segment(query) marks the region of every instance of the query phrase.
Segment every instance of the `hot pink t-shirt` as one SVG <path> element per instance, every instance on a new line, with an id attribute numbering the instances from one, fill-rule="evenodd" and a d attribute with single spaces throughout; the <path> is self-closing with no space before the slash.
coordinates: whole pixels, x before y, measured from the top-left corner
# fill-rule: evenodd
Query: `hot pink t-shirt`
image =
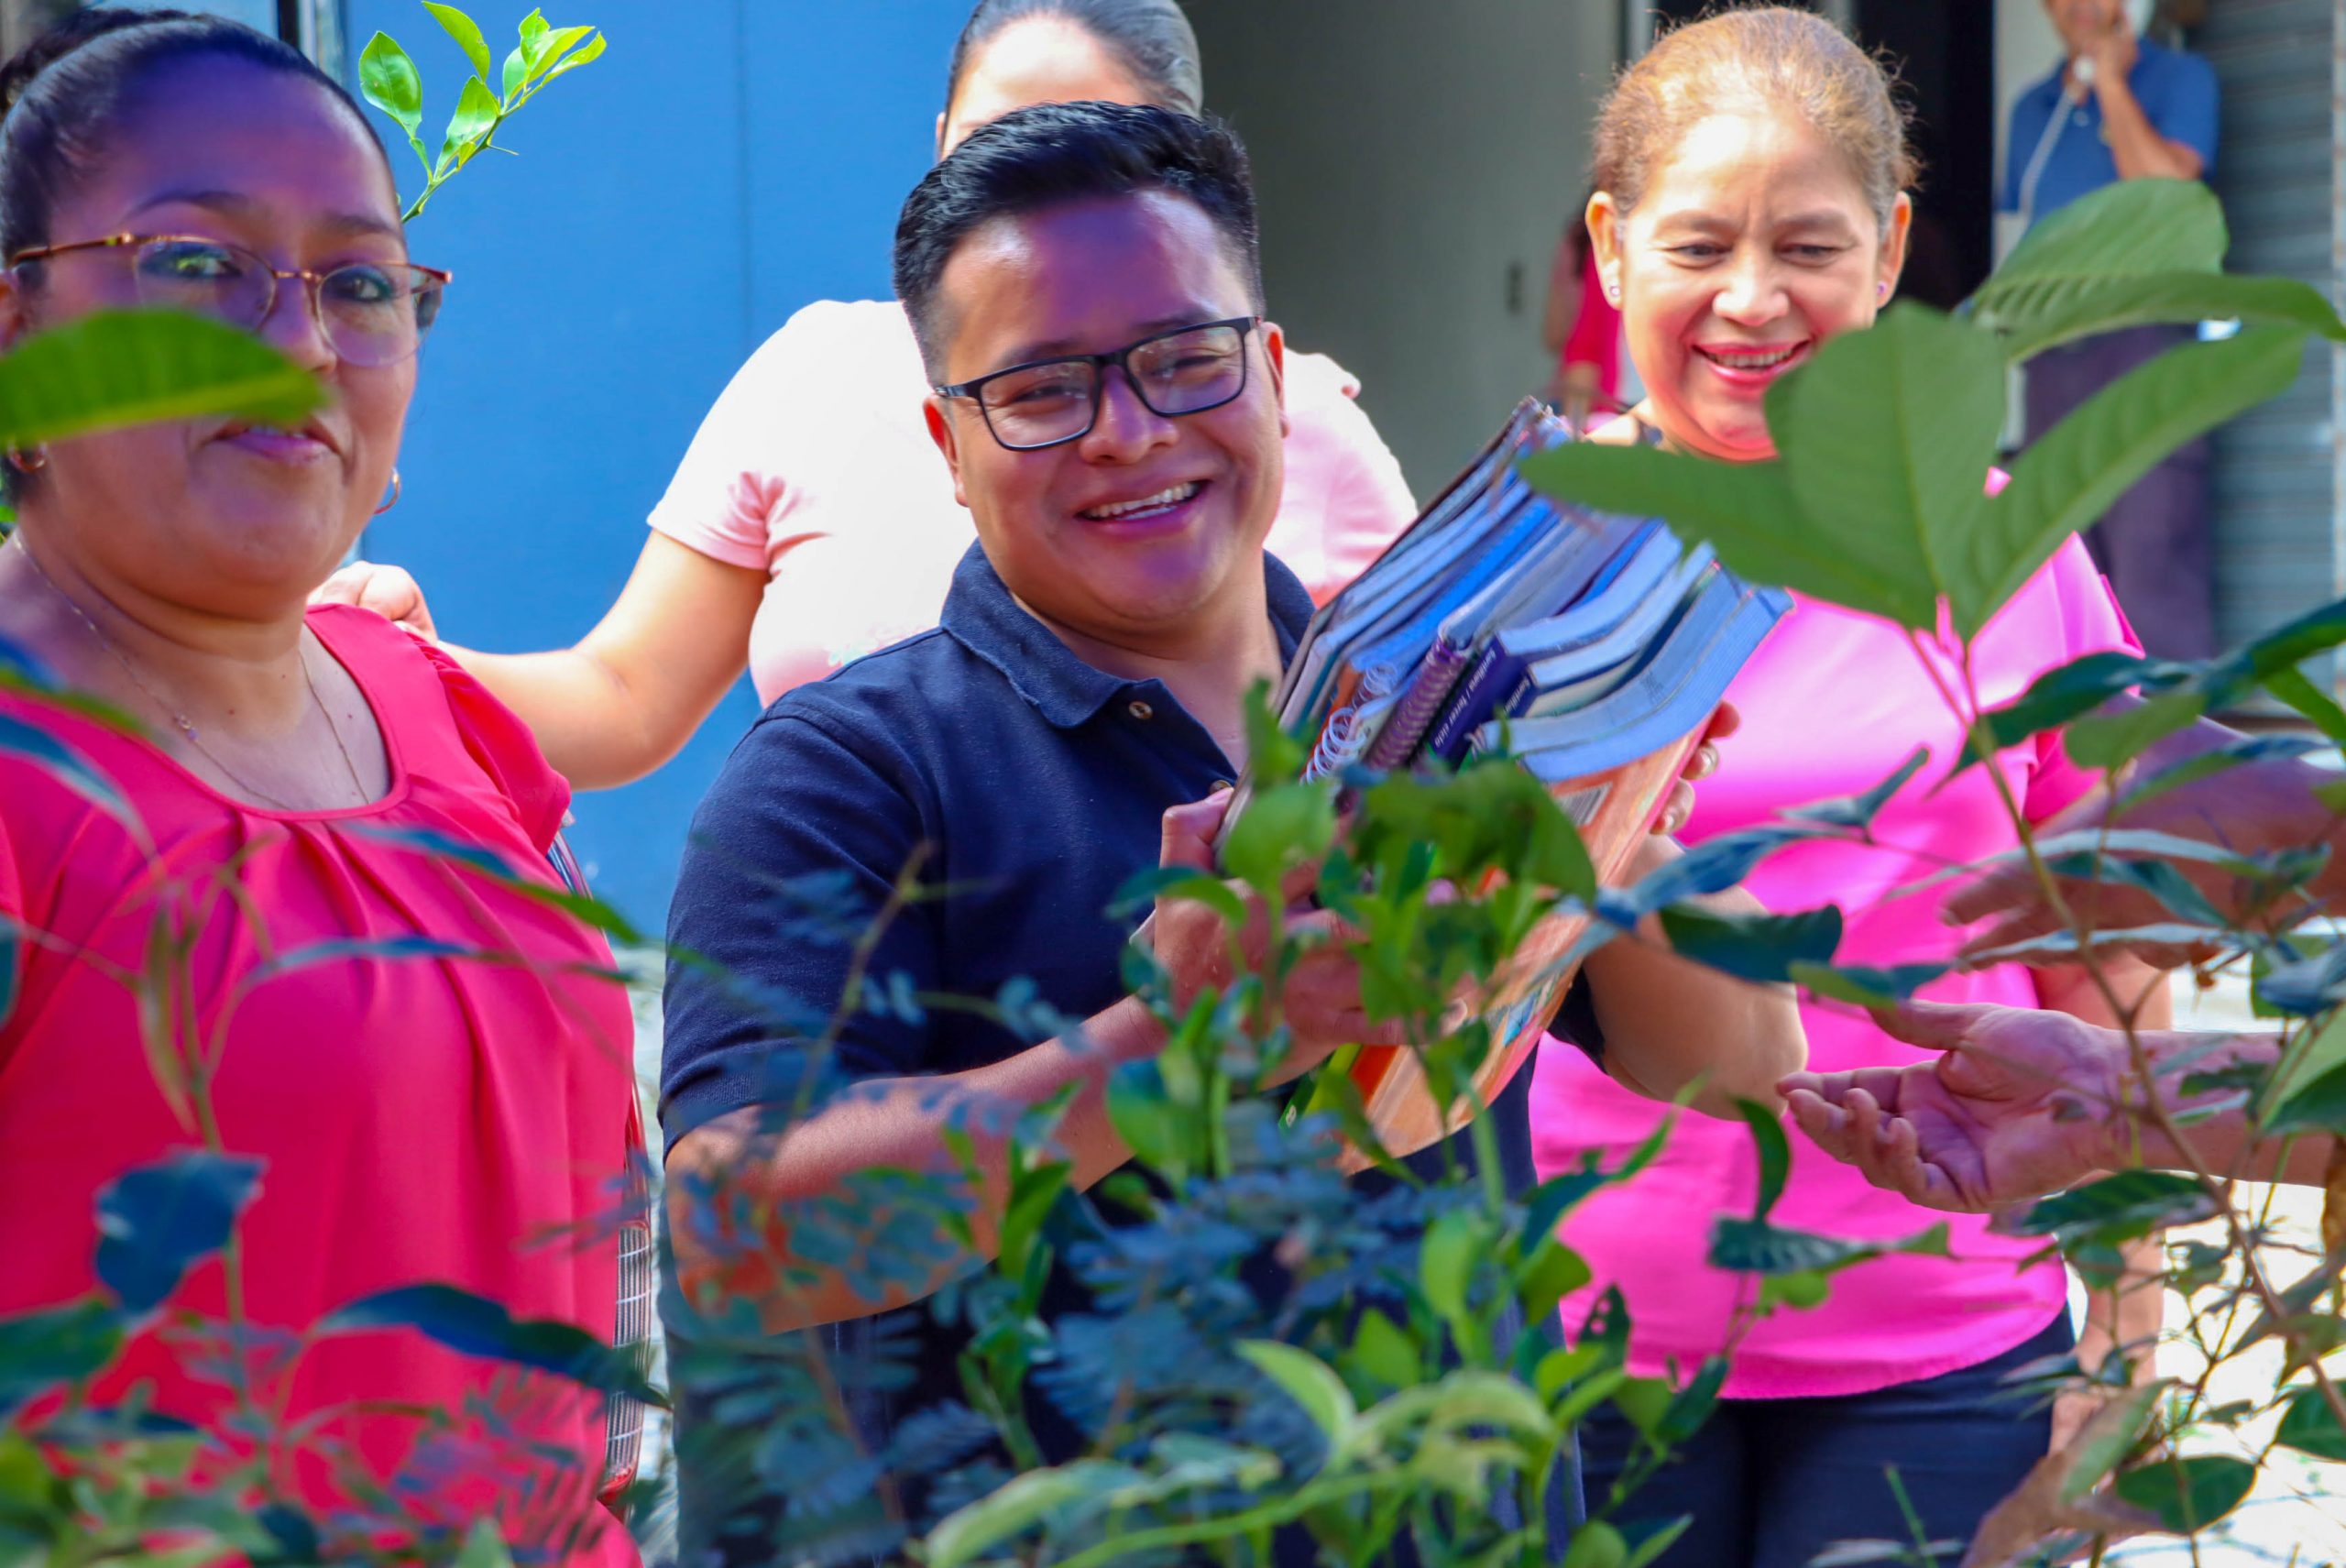
<path id="1" fill-rule="evenodd" d="M 521 723 L 449 659 L 367 611 L 332 605 L 311 609 L 308 624 L 370 704 L 386 744 L 392 783 L 376 805 L 337 811 L 273 811 L 222 796 L 147 742 L 11 696 L 0 709 L 78 748 L 135 807 L 157 850 L 151 861 L 117 821 L 21 754 L 0 754 L 0 911 L 135 972 L 159 908 L 178 905 L 198 930 L 187 1003 L 217 1067 L 212 1099 L 224 1147 L 266 1162 L 242 1230 L 245 1312 L 262 1339 L 249 1359 L 259 1399 L 345 1452 L 339 1463 L 304 1462 L 297 1477 L 312 1503 L 332 1508 L 396 1477 L 415 1518 L 462 1521 L 485 1510 L 545 1558 L 619 1567 L 638 1561 L 628 1533 L 592 1500 L 606 1454 L 601 1398 L 439 1348 L 406 1329 L 344 1334 L 300 1349 L 295 1336 L 340 1306 L 390 1288 L 444 1282 L 488 1296 L 521 1319 L 562 1319 L 608 1340 L 617 1312 L 617 1214 L 632 1103 L 630 1008 L 603 938 L 554 907 L 386 835 L 429 834 L 556 889 L 545 855 L 569 795 Z M 0 1316 L 64 1303 L 96 1290 L 94 1201 L 118 1177 L 203 1141 L 150 1069 L 132 992 L 90 961 L 27 943 L 5 959 L 17 983 L 0 1038 Z M 217 1431 L 235 1405 L 214 1354 L 181 1332 L 137 1339 L 100 1397 L 148 1381 L 158 1410 Z M 267 971 L 268 960 L 323 941 L 392 944 L 422 936 L 500 956 L 499 961 L 405 955 L 383 946 Z M 218 1259 L 191 1271 L 166 1305 L 219 1320 L 226 1307 Z M 217 885 L 229 866 L 241 901 Z"/>
<path id="2" fill-rule="evenodd" d="M 649 525 L 711 558 L 769 575 L 751 635 L 751 670 L 762 701 L 825 674 L 847 661 L 936 625 L 956 566 L 976 534 L 922 417 L 928 382 L 907 316 L 893 302 L 818 302 L 798 312 L 748 360 L 706 417 Z M 1355 401 L 1360 384 L 1327 356 L 1289 351 L 1285 356 L 1288 434 L 1282 503 L 1266 544 L 1321 602 L 1353 578 L 1414 518 L 1416 507 L 1398 464 Z"/>
<path id="3" fill-rule="evenodd" d="M 1978 767 L 1935 793 L 1962 751 L 1962 733 L 1901 630 L 1883 621 L 1802 598 L 1729 689 L 1745 719 L 1716 777 L 1702 784 L 1687 842 L 1766 822 L 1790 807 L 1860 792 L 1888 777 L 1918 745 L 1930 759 L 1876 819 L 1877 847 L 1813 841 L 1770 857 L 1744 884 L 1766 907 L 1787 912 L 1836 904 L 1846 917 L 1841 963 L 1880 965 L 1946 959 L 1961 938 L 1941 922 L 1937 893 L 1889 896 L 1946 865 L 1997 853 L 2017 843 L 1990 779 Z M 2041 1332 L 2066 1305 L 2066 1275 L 2058 1262 L 2018 1269 L 2039 1244 L 1993 1235 L 1982 1216 L 1945 1216 L 1908 1204 L 1795 1135 L 1790 1182 L 1771 1218 L 1784 1226 L 1848 1237 L 1901 1237 L 1948 1218 L 1956 1260 L 1899 1257 L 1866 1264 L 1835 1277 L 1829 1301 L 1812 1310 L 1781 1310 L 1741 1342 L 1724 1391 L 1739 1398 L 1846 1395 L 1921 1379 L 1993 1358 Z M 1757 1168 L 1746 1127 L 1688 1113 L 1651 1168 L 1593 1198 L 1565 1222 L 1562 1234 L 1592 1263 L 1597 1285 L 1564 1305 L 1566 1324 L 1577 1327 L 1605 1281 L 1620 1283 L 1633 1316 L 1632 1365 L 1641 1376 L 1686 1369 L 1722 1349 L 1754 1278 L 1713 1269 L 1705 1261 L 1713 1217 L 1750 1212 Z M 1992 707 L 2019 695 L 2040 673 L 2087 653 L 2134 644 L 2082 544 L 2072 539 L 1976 640 L 1975 666 L 1982 701 Z M 1544 1178 L 1595 1150 L 1617 1159 L 1660 1124 L 1668 1109 L 1616 1086 L 1577 1051 L 1543 1051 L 1531 1091 L 1536 1158 Z M 1826 1072 L 1927 1058 L 1849 1008 L 1803 1004 L 1812 1069 Z M 1996 762 L 2033 822 L 2055 813 L 2091 788 L 2094 777 L 2070 763 L 2053 737 L 2007 751 Z M 1944 978 L 1921 993 L 1936 1000 L 2039 1005 L 2029 971 L 2010 966 Z M 1952 662 L 1935 652 L 1942 675 L 1954 681 Z"/>

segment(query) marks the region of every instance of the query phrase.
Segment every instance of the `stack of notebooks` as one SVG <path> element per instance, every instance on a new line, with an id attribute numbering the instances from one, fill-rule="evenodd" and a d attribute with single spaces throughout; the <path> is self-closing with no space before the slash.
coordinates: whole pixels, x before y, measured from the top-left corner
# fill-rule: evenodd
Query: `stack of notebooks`
<path id="1" fill-rule="evenodd" d="M 1726 571 L 1704 547 L 1686 548 L 1658 521 L 1563 507 L 1532 491 L 1515 472 L 1519 459 L 1571 438 L 1562 422 L 1527 400 L 1489 447 L 1364 575 L 1318 612 L 1290 663 L 1275 706 L 1289 732 L 1314 738 L 1310 771 L 1325 775 L 1359 763 L 1380 770 L 1453 766 L 1478 753 L 1507 754 L 1548 786 L 1580 830 L 1602 881 L 1616 882 L 1654 822 L 1730 682 L 1790 604 L 1781 590 L 1753 588 Z M 1499 1042 L 1474 1087 L 1485 1103 L 1526 1060 L 1562 998 L 1585 914 L 1561 909 L 1543 923 L 1480 1005 Z M 1388 1151 L 1412 1153 L 1463 1124 L 1466 1107 L 1437 1108 L 1409 1050 L 1356 1047 L 1320 1069 L 1350 1073 Z"/>

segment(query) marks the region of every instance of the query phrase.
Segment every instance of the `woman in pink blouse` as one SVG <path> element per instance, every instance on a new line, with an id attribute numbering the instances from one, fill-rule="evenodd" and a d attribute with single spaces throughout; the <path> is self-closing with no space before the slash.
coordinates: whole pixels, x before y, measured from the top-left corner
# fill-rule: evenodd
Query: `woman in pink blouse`
<path id="1" fill-rule="evenodd" d="M 1732 1353 L 1719 1415 L 1627 1506 L 1631 1516 L 1694 1515 L 1694 1527 L 1661 1560 L 1671 1568 L 1794 1568 L 1836 1539 L 1914 1540 L 1885 1472 L 1892 1470 L 1932 1539 L 1962 1541 L 2057 1438 L 2054 1414 L 1999 1386 L 2016 1366 L 2070 1350 L 2066 1277 L 2058 1261 L 2021 1267 L 2037 1244 L 1998 1235 L 1978 1216 L 1953 1221 L 1952 1259 L 1896 1257 L 1838 1275 L 1824 1306 L 1779 1312 L 1744 1332 L 1755 1280 L 1707 1266 L 1713 1217 L 1750 1212 L 1756 1171 L 1748 1135 L 1726 1124 L 1684 1117 L 1651 1169 L 1578 1209 L 1563 1234 L 1592 1263 L 1596 1285 L 1564 1309 L 1576 1327 L 1599 1289 L 1617 1284 L 1631 1311 L 1633 1371 L 1684 1376 L 1710 1354 Z M 1867 327 L 1896 285 L 1909 219 L 1903 126 L 1879 67 L 1828 23 L 1805 11 L 1732 10 L 1669 35 L 1624 76 L 1600 118 L 1589 221 L 1605 287 L 1618 302 L 1647 400 L 1598 439 L 1650 439 L 1724 462 L 1771 457 L 1763 396 L 1831 334 Z M 1803 598 L 1730 690 L 1745 721 L 1725 766 L 1703 789 L 1683 838 L 1692 842 L 1771 819 L 1785 809 L 1871 787 L 1922 747 L 1930 759 L 1880 815 L 1873 846 L 1815 842 L 1771 857 L 1744 885 L 1766 905 L 1786 912 L 1836 903 L 1847 919 L 1841 961 L 1874 965 L 1949 959 L 1960 941 L 1929 896 L 1890 896 L 1938 867 L 2010 850 L 2017 839 L 1984 768 L 1954 775 L 1964 735 L 1902 630 L 1889 623 Z M 2131 646 L 2130 634 L 2080 546 L 2072 540 L 1976 641 L 1974 673 L 1986 703 L 2008 701 L 2042 672 L 2091 651 Z M 1562 1051 L 1540 1057 L 1533 1091 L 1535 1148 L 1546 1176 L 1597 1153 L 1610 1163 L 1646 1138 L 1661 1115 Z M 1845 1236 L 1907 1236 L 1938 1220 L 1798 1141 L 1778 1223 Z M 2006 968 L 1947 976 L 1925 995 L 2051 1008 L 2108 1021 L 2082 971 Z M 1854 1009 L 1804 1005 L 1813 1068 L 1823 1072 L 1920 1059 Z M 2093 785 L 2049 737 L 2003 752 L 1993 762 L 2032 820 L 2046 819 Z M 1592 1508 L 1633 1463 L 1642 1440 L 1608 1407 L 1582 1431 Z M 2157 1292 L 2128 1295 L 2123 1323 L 2099 1302 L 2082 1361 L 2157 1331 Z M 2154 978 L 2140 970 L 2119 981 L 2139 991 Z"/>
<path id="2" fill-rule="evenodd" d="M 144 1387 L 154 1409 L 202 1428 L 210 1466 L 254 1456 L 258 1416 L 271 1497 L 306 1501 L 333 1556 L 391 1553 L 490 1516 L 528 1562 L 632 1564 L 629 1533 L 597 1502 L 608 1442 L 602 1398 L 387 1329 L 305 1338 L 331 1312 L 379 1291 L 439 1283 L 610 1340 L 619 1298 L 618 1216 L 633 1115 L 630 1012 L 604 941 L 541 895 L 561 887 L 547 858 L 568 794 L 518 720 L 449 660 L 368 611 L 304 604 L 396 483 L 395 465 L 422 340 L 447 277 L 409 262 L 389 165 L 348 94 L 290 48 L 232 22 L 176 13 L 93 9 L 0 69 L 0 344 L 108 307 L 170 305 L 252 329 L 325 383 L 327 404 L 293 430 L 208 417 L 78 438 L 5 455 L 18 527 L 0 551 L 0 642 L 137 720 L 136 735 L 30 695 L 0 696 L 0 1318 L 93 1299 L 126 1310 L 133 1335 L 95 1391 L 104 1400 Z M 182 1150 L 258 1163 L 236 1253 L 200 1263 L 157 1305 L 94 1266 L 101 1193 Z"/>
<path id="3" fill-rule="evenodd" d="M 923 423 L 927 385 L 909 323 L 895 301 L 820 302 L 801 310 L 750 358 L 712 408 L 649 522 L 652 531 L 631 578 L 605 619 L 574 648 L 516 655 L 450 651 L 530 723 L 550 759 L 580 788 L 610 787 L 649 773 L 676 752 L 748 664 L 762 701 L 933 625 L 975 529 Z M 981 0 L 957 42 L 937 135 L 940 157 L 974 127 L 1025 104 L 1092 99 L 1200 113 L 1203 93 L 1195 38 L 1176 0 Z M 1416 512 L 1398 466 L 1354 400 L 1360 384 L 1332 359 L 1288 349 L 1284 498 L 1266 546 L 1322 601 L 1365 566 Z M 363 563 L 336 575 L 326 596 L 372 608 L 429 636 L 434 630 L 416 584 L 399 567 Z"/>

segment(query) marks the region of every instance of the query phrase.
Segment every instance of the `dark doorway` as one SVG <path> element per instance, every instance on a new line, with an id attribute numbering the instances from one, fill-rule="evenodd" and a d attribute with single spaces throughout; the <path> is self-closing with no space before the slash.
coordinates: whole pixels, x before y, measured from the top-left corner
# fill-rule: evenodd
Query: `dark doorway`
<path id="1" fill-rule="evenodd" d="M 1923 170 L 1916 200 L 1916 224 L 1902 295 L 1945 309 L 1955 306 L 1984 280 L 1992 263 L 1995 163 L 1994 28 L 1979 0 L 1857 0 L 1853 6 L 1823 6 L 1811 0 L 1792 0 L 1808 9 L 1854 12 L 1856 38 L 1867 48 L 1880 51 L 1894 65 L 1913 120 L 1912 137 Z M 1651 10 L 1662 24 L 1693 20 L 1716 7 L 1716 0 L 1653 0 Z"/>

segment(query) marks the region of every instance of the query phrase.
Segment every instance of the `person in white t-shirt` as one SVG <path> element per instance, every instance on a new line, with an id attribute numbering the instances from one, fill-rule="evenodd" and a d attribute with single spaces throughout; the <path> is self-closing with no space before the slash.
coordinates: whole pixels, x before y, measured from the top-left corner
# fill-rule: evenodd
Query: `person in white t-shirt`
<path id="1" fill-rule="evenodd" d="M 824 302 L 803 308 L 745 363 L 707 415 L 649 522 L 652 531 L 631 577 L 602 621 L 572 648 L 514 655 L 448 650 L 532 727 L 549 759 L 578 788 L 611 787 L 646 774 L 674 755 L 747 665 L 765 702 L 858 656 L 935 625 L 954 568 L 974 538 L 973 525 L 923 423 L 927 384 L 909 323 L 895 301 Z M 940 157 L 975 127 L 1026 104 L 1093 99 L 1200 113 L 1203 93 L 1195 38 L 1176 0 L 981 0 L 957 41 L 937 134 Z M 1360 384 L 1328 357 L 1289 350 L 1286 361 L 1286 486 L 1268 546 L 1322 602 L 1367 565 L 1417 510 L 1398 464 L 1354 400 Z M 373 608 L 426 635 L 437 635 L 419 586 L 396 565 L 361 562 L 335 575 L 320 597 Z"/>

